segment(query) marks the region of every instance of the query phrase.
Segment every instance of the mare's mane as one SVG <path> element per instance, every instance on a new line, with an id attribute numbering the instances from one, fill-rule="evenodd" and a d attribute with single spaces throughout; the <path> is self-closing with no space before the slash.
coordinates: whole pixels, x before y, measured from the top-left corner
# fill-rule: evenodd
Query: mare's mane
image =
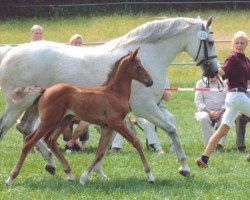
<path id="1" fill-rule="evenodd" d="M 102 86 L 107 85 L 114 76 L 118 68 L 120 61 L 124 59 L 126 57 L 132 53 L 133 52 L 129 52 L 129 53 L 125 55 L 118 60 L 112 65 L 107 77 L 107 79 L 102 85 Z"/>
<path id="2" fill-rule="evenodd" d="M 125 35 L 119 38 L 119 39 L 113 50 L 115 49 L 123 46 L 123 47 L 127 46 L 132 43 L 150 43 L 155 42 L 159 40 L 169 38 L 174 36 L 190 28 L 192 24 L 199 23 L 203 23 L 201 19 L 199 18 L 195 19 L 189 18 L 170 18 L 168 19 L 160 20 L 156 20 L 152 22 L 148 22 L 140 26 L 129 32 Z"/>

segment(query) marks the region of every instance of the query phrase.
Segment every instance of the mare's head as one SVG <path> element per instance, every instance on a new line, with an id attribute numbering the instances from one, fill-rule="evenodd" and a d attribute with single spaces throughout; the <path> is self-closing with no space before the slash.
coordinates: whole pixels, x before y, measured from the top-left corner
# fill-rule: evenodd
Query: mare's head
<path id="1" fill-rule="evenodd" d="M 137 55 L 139 50 L 139 48 L 134 51 L 135 52 L 131 52 L 126 56 L 125 56 L 127 64 L 127 69 L 132 79 L 136 80 L 144 84 L 145 86 L 150 87 L 153 85 L 153 81 L 150 75 L 145 69 L 141 61 L 138 57 Z"/>
<path id="2" fill-rule="evenodd" d="M 201 66 L 203 72 L 203 76 L 212 78 L 216 76 L 218 72 L 218 63 L 214 45 L 213 33 L 211 30 L 210 25 L 211 27 L 213 17 L 212 16 L 205 22 L 202 21 L 198 19 L 197 20 L 199 22 L 195 29 L 191 29 L 190 31 L 194 31 L 191 34 L 191 39 L 188 43 L 187 47 L 186 48 L 187 52 L 193 57 L 195 58 L 194 61 L 195 61 L 197 66 Z"/>

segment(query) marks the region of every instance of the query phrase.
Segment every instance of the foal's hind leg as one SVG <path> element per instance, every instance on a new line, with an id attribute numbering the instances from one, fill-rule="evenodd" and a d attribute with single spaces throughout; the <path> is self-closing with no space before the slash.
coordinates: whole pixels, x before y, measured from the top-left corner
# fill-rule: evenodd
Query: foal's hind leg
<path id="1" fill-rule="evenodd" d="M 20 121 L 16 126 L 17 129 L 24 135 L 28 135 L 34 132 L 34 121 L 37 119 L 38 115 L 38 110 L 37 105 L 35 102 L 30 108 L 26 110 Z M 56 167 L 54 159 L 53 159 L 51 151 L 44 145 L 44 143 L 39 140 L 35 145 L 42 155 L 48 162 L 45 166 L 45 168 L 50 174 L 54 175 L 55 173 Z"/>
<path id="2" fill-rule="evenodd" d="M 140 156 L 141 160 L 143 164 L 144 170 L 146 174 L 148 182 L 153 183 L 155 180 L 150 170 L 150 168 L 145 157 L 141 144 L 139 140 L 136 136 L 137 135 L 132 134 L 125 125 L 123 122 L 119 124 L 117 122 L 116 125 L 117 125 L 115 129 L 118 132 L 132 144 L 137 150 Z"/>
<path id="3" fill-rule="evenodd" d="M 88 176 L 96 165 L 97 165 L 97 170 L 99 167 L 99 170 L 102 162 L 102 159 L 108 147 L 108 145 L 112 136 L 113 130 L 107 127 L 101 127 L 101 135 L 98 146 L 95 157 L 91 164 L 82 174 L 80 178 L 80 184 L 84 185 L 86 183 Z M 102 171 L 102 170 L 100 171 L 104 174 Z M 104 177 L 106 177 L 105 174 Z"/>
<path id="4" fill-rule="evenodd" d="M 69 116 L 69 115 L 65 117 L 58 127 L 53 130 L 52 133 L 50 132 L 45 135 L 44 140 L 48 145 L 48 146 L 54 154 L 58 159 L 63 167 L 64 170 L 67 175 L 67 180 L 72 181 L 74 180 L 69 163 L 67 161 L 60 150 L 58 144 L 57 145 L 57 140 L 59 136 L 65 128 L 71 124 L 73 116 Z"/>

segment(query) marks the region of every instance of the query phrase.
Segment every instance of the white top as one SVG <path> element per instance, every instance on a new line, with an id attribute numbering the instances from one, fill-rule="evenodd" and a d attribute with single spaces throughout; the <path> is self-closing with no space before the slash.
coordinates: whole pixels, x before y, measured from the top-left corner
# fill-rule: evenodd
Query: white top
<path id="1" fill-rule="evenodd" d="M 216 111 L 216 110 L 225 109 L 225 103 L 226 91 L 218 92 L 220 91 L 195 91 L 195 99 L 194 101 L 198 111 L 203 111 L 206 107 L 209 109 Z M 204 88 L 206 87 L 205 83 L 201 80 L 199 80 L 196 84 L 196 88 Z M 217 82 L 214 84 L 213 85 L 210 81 L 210 88 L 218 88 L 218 82 Z M 223 81 L 224 87 L 226 87 L 225 81 L 224 83 Z"/>

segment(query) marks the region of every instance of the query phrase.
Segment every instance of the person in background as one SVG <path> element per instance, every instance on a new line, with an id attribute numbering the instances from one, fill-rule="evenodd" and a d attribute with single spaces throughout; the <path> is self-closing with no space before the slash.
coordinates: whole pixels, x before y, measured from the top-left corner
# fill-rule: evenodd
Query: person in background
<path id="1" fill-rule="evenodd" d="M 250 117 L 247 116 L 241 113 L 240 113 L 236 119 L 235 121 L 236 129 L 236 146 L 238 151 L 240 152 L 244 152 L 246 150 L 245 141 L 246 124 L 249 122 L 250 122 Z M 250 87 L 250 82 L 248 79 L 248 90 Z M 250 99 L 250 92 L 247 92 L 247 95 Z"/>
<path id="2" fill-rule="evenodd" d="M 66 143 L 65 147 L 68 152 L 73 151 L 78 151 L 82 149 L 86 149 L 86 144 L 89 139 L 89 123 L 83 121 L 79 121 L 75 120 L 77 121 L 73 121 L 73 123 L 63 131 L 63 139 Z M 83 38 L 82 36 L 78 34 L 74 34 L 70 39 L 69 44 L 73 46 L 82 46 Z M 77 124 L 77 126 L 74 130 L 73 124 Z M 77 140 L 79 137 L 80 144 L 78 144 Z"/>
<path id="3" fill-rule="evenodd" d="M 203 143 L 205 148 L 206 146 L 213 133 L 213 129 L 215 129 L 216 130 L 219 126 L 221 122 L 222 117 L 225 110 L 225 101 L 226 93 L 225 91 L 219 92 L 221 91 L 202 91 L 196 90 L 195 93 L 195 97 L 194 101 L 197 108 L 197 112 L 195 113 L 195 117 L 200 123 L 203 135 Z M 209 84 L 210 88 L 218 88 L 219 80 L 218 82 L 217 77 L 214 77 L 209 79 Z M 217 146 L 216 150 L 220 150 L 223 149 L 226 137 L 225 135 L 219 142 Z M 203 80 L 199 80 L 196 84 L 196 88 L 204 88 L 207 86 L 206 85 Z M 226 86 L 224 82 L 223 81 L 223 85 L 224 89 Z"/>
<path id="4" fill-rule="evenodd" d="M 160 144 L 160 142 L 157 135 L 156 128 L 152 123 L 145 119 L 140 117 L 136 117 L 136 121 L 135 123 L 139 125 L 144 132 L 146 136 L 147 140 L 147 145 L 153 149 L 158 155 L 160 155 L 164 154 L 164 152 Z M 170 121 L 176 125 L 175 118 L 171 113 L 169 113 L 165 106 L 164 102 L 166 102 L 170 100 L 171 95 L 170 91 L 166 90 L 164 90 L 163 96 L 161 100 L 158 105 L 161 111 L 168 119 Z M 117 133 L 113 141 L 110 152 L 117 152 L 122 149 L 122 137 L 121 135 Z M 171 139 L 169 137 L 170 150 L 171 152 L 175 150 L 174 145 Z M 165 84 L 165 88 L 170 88 L 168 80 L 166 78 Z"/>
<path id="5" fill-rule="evenodd" d="M 31 40 L 32 42 L 35 41 L 43 40 L 43 27 L 39 25 L 33 25 L 31 29 L 30 36 L 31 34 Z"/>
<path id="6" fill-rule="evenodd" d="M 74 34 L 70 39 L 69 44 L 75 46 L 82 46 L 83 41 L 83 37 L 79 34 Z"/>
<path id="7" fill-rule="evenodd" d="M 207 146 L 204 151 L 202 156 L 196 160 L 196 164 L 200 167 L 207 168 L 210 155 L 211 155 L 221 138 L 227 134 L 235 120 L 240 112 L 250 117 L 250 100 L 247 96 L 246 93 L 248 86 L 248 82 L 250 75 L 250 61 L 245 55 L 245 51 L 248 45 L 247 36 L 244 32 L 240 31 L 234 34 L 232 41 L 232 50 L 233 50 L 226 60 L 221 68 L 219 68 L 218 72 L 222 77 L 223 79 L 227 79 L 227 93 L 225 101 L 226 109 L 222 119 L 221 125 L 219 127 L 210 139 Z M 250 162 L 250 154 L 248 154 L 246 159 Z"/>

